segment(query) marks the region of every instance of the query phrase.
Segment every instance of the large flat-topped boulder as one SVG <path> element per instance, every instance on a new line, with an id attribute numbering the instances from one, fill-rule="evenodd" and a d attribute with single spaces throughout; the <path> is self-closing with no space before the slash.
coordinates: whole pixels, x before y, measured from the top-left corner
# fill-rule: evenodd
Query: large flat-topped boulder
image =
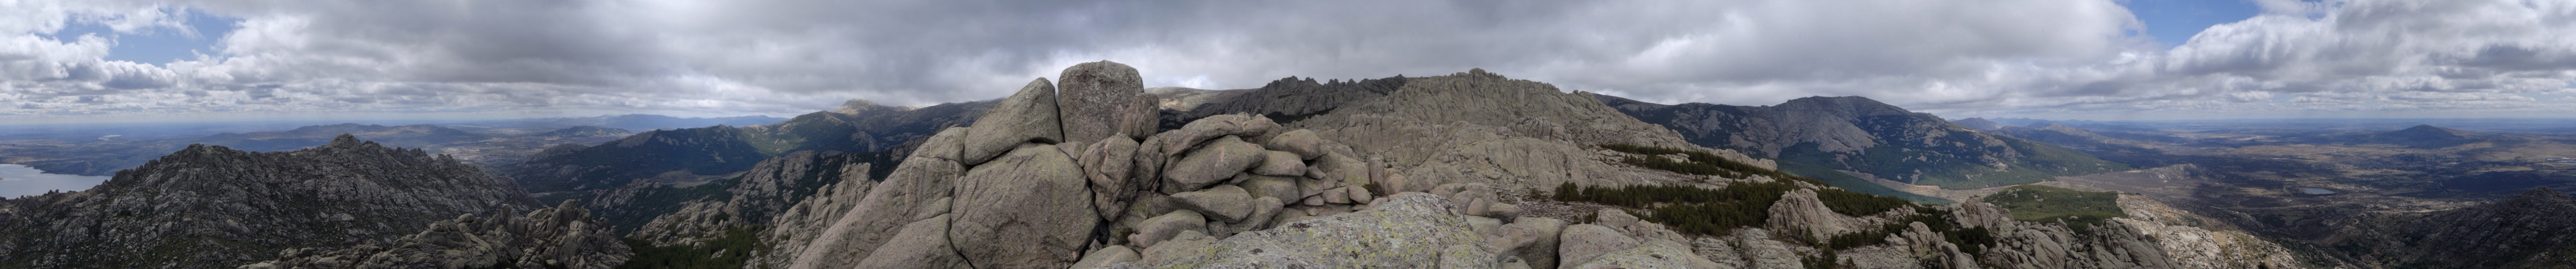
<path id="1" fill-rule="evenodd" d="M 1075 65 L 1062 71 L 1057 81 L 1060 114 L 1063 119 L 1062 131 L 1069 141 L 1097 141 L 1110 136 L 1123 134 L 1131 139 L 1143 139 L 1155 132 L 1159 119 L 1156 97 L 1143 91 L 1140 74 L 1133 68 L 1116 62 L 1100 61 Z"/>

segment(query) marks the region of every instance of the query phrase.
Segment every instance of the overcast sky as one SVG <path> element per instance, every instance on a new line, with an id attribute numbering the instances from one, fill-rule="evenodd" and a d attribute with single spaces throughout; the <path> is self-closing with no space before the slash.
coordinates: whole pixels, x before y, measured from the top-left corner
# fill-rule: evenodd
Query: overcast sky
<path id="1" fill-rule="evenodd" d="M 254 1 L 0 0 L 0 123 L 325 117 L 491 118 L 639 113 L 689 116 L 790 115 L 825 110 L 853 97 L 901 106 L 1000 98 L 1032 77 L 1050 77 L 1073 63 L 1111 59 L 1140 68 L 1149 87 L 1248 88 L 1287 76 L 1347 79 L 1448 74 L 1474 68 L 1581 90 L 1651 101 L 1767 105 L 1798 97 L 1858 95 L 1953 118 L 1976 116 L 2095 119 L 2342 117 L 2576 117 L 2576 0 L 2379 0 L 2304 2 L 2295 0 L 2129 0 L 1361 1 L 669 1 L 639 0 Z"/>

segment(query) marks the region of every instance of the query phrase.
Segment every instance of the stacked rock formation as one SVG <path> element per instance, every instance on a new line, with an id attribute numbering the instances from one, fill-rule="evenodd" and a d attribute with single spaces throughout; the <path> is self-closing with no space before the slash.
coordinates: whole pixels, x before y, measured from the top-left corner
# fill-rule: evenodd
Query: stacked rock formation
<path id="1" fill-rule="evenodd" d="M 1341 213 L 1363 208 L 1376 197 L 1366 186 L 1375 174 L 1346 147 L 1306 132 L 1282 130 L 1268 118 L 1248 115 L 1225 115 L 1205 118 L 1168 132 L 1152 133 L 1156 112 L 1133 69 L 1117 63 L 1095 62 L 1069 68 L 1061 78 L 1064 88 L 1039 78 L 993 106 L 972 126 L 946 129 L 928 139 L 881 182 L 859 187 L 847 181 L 784 214 L 768 237 L 783 244 L 762 263 L 795 268 L 976 266 L 981 267 L 1065 267 L 1081 260 L 1083 254 L 1121 244 L 1137 250 L 1187 231 L 1221 238 L 1240 232 L 1267 228 L 1282 221 Z"/>
<path id="2" fill-rule="evenodd" d="M 469 214 L 450 220 L 433 223 L 425 231 L 386 243 L 366 244 L 350 247 L 292 249 L 281 252 L 282 259 L 241 266 L 245 269 L 264 268 L 610 268 L 627 261 L 632 251 L 616 239 L 614 232 L 571 201 L 566 201 L 557 207 L 533 211 L 524 216 L 484 219 Z"/>

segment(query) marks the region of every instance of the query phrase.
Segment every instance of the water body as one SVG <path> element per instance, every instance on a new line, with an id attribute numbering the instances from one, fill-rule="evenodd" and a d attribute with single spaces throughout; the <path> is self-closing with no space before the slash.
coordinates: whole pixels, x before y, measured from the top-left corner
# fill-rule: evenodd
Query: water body
<path id="1" fill-rule="evenodd" d="M 2322 188 L 2308 187 L 2299 187 L 2298 189 L 2302 192 L 2306 194 L 2313 195 L 2322 195 L 2335 194 L 2336 192 L 2332 190 Z"/>
<path id="2" fill-rule="evenodd" d="M 24 196 L 40 195 L 52 190 L 69 191 L 85 190 L 100 184 L 109 179 L 111 176 L 88 176 L 48 173 L 28 166 L 15 164 L 0 164 L 0 197 L 7 197 L 14 198 Z"/>

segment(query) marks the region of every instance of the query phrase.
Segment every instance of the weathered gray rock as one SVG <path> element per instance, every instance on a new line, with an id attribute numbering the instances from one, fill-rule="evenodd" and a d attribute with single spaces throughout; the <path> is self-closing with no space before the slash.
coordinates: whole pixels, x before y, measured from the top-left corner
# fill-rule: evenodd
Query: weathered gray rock
<path id="1" fill-rule="evenodd" d="M 1204 235 L 1207 229 L 1204 224 L 1208 221 L 1200 214 L 1194 211 L 1178 210 L 1162 215 L 1144 220 L 1137 228 L 1137 233 L 1129 235 L 1129 241 L 1138 246 L 1150 248 L 1163 241 L 1168 240 L 1186 231 L 1196 231 Z"/>
<path id="2" fill-rule="evenodd" d="M 1080 257 L 1099 219 L 1090 204 L 1091 198 L 1083 172 L 1073 159 L 1051 145 L 1025 145 L 983 165 L 977 166 L 958 179 L 953 212 L 955 220 L 948 229 L 967 232 L 950 233 L 949 238 L 960 253 L 977 267 L 1040 267 L 1059 268 L 1069 265 Z"/>
<path id="3" fill-rule="evenodd" d="M 1534 268 L 1553 268 L 1557 266 L 1559 236 L 1565 227 L 1565 221 L 1549 218 L 1523 217 L 1515 219 L 1512 223 L 1503 225 L 1497 235 L 1487 238 L 1490 245 L 1499 248 L 1499 254 L 1516 257 Z"/>
<path id="4" fill-rule="evenodd" d="M 1217 221 L 1228 223 L 1237 223 L 1242 222 L 1252 215 L 1256 210 L 1253 197 L 1242 188 L 1231 185 L 1220 185 L 1213 188 L 1197 191 L 1178 193 L 1172 195 L 1182 208 L 1203 213 Z"/>
<path id="5" fill-rule="evenodd" d="M 1447 208 L 1447 202 L 1436 196 L 1416 193 L 1394 195 L 1387 203 L 1370 210 L 1288 222 L 1272 229 L 1246 232 L 1219 241 L 1190 244 L 1179 239 L 1149 248 L 1142 266 L 1181 268 L 1267 268 L 1301 266 L 1308 268 L 1405 268 L 1439 264 L 1454 246 L 1468 246 L 1455 255 L 1473 255 L 1490 248 L 1470 230 L 1464 220 Z M 1485 253 L 1477 264 L 1490 268 L 1497 261 L 1491 253 Z"/>
<path id="6" fill-rule="evenodd" d="M 887 247 L 875 252 L 861 261 L 853 268 L 968 268 L 966 258 L 961 256 L 949 241 L 951 219 L 949 215 L 941 215 L 907 224 L 887 242 Z"/>
<path id="7" fill-rule="evenodd" d="M 1253 230 L 1268 229 L 1277 215 L 1284 211 L 1284 202 L 1272 197 L 1258 197 L 1252 201 L 1253 207 L 1256 210 L 1241 223 L 1241 228 L 1248 230 Z"/>
<path id="8" fill-rule="evenodd" d="M 1734 235 L 1735 239 L 1734 243 L 1748 268 L 1767 269 L 1787 269 L 1806 268 L 1801 260 L 1803 254 L 1793 250 L 1785 243 L 1774 239 L 1770 231 L 1762 229 L 1738 229 Z"/>
<path id="9" fill-rule="evenodd" d="M 1309 177 L 1340 182 L 1347 186 L 1363 186 L 1369 184 L 1371 179 L 1368 173 L 1369 169 L 1361 159 L 1341 154 L 1326 154 L 1316 159 L 1313 165 L 1317 168 L 1309 170 L 1314 172 L 1307 175 Z"/>
<path id="10" fill-rule="evenodd" d="M 1439 268 L 1496 268 L 1501 267 L 1495 254 L 1473 245 L 1453 245 L 1441 251 Z"/>
<path id="11" fill-rule="evenodd" d="M 1197 230 L 1185 230 L 1173 235 L 1169 239 L 1146 248 L 1142 253 L 1142 264 L 1151 265 L 1160 265 L 1166 268 L 1191 268 L 1195 266 L 1177 266 L 1165 264 L 1155 261 L 1178 259 L 1184 257 L 1193 257 L 1222 249 L 1222 245 L 1218 244 L 1219 239 Z"/>
<path id="12" fill-rule="evenodd" d="M 1336 145 L 1331 142 L 1322 138 L 1311 130 L 1299 129 L 1282 132 L 1262 142 L 1265 147 L 1275 150 L 1290 152 L 1300 156 L 1300 160 L 1310 160 L 1318 158 L 1327 153 L 1328 145 Z"/>
<path id="13" fill-rule="evenodd" d="M 1692 252 L 1690 246 L 1677 242 L 1661 240 L 1650 240 L 1636 247 L 1605 253 L 1582 264 L 1564 268 L 1579 269 L 1646 268 L 1677 268 L 1706 269 L 1725 268 L 1718 264 Z"/>
<path id="14" fill-rule="evenodd" d="M 1265 117 L 1245 114 L 1229 114 L 1212 116 L 1193 121 L 1180 128 L 1155 135 L 1170 137 L 1157 140 L 1158 145 L 1148 145 L 1147 148 L 1162 149 L 1161 155 L 1166 156 L 1177 155 L 1203 142 L 1225 136 L 1250 137 L 1267 137 L 1280 126 L 1277 123 Z"/>
<path id="15" fill-rule="evenodd" d="M 1813 190 L 1800 189 L 1786 193 L 1767 211 L 1771 215 L 1766 224 L 1766 228 L 1809 240 L 1826 240 L 1832 236 L 1852 231 L 1860 225 L 1857 220 L 1835 213 L 1823 204 Z"/>
<path id="16" fill-rule="evenodd" d="M 1113 245 L 1097 250 L 1085 255 L 1081 260 L 1068 268 L 1080 269 L 1095 268 L 1102 267 L 1114 264 L 1135 262 L 1141 260 L 1141 254 L 1131 248 L 1121 245 Z"/>
<path id="17" fill-rule="evenodd" d="M 1156 97 L 1144 92 L 1140 76 L 1134 68 L 1116 62 L 1100 61 L 1080 64 L 1064 69 L 1058 78 L 1058 94 L 1065 138 L 1075 141 L 1094 141 L 1121 134 L 1131 139 L 1141 139 L 1156 132 L 1159 119 Z"/>
<path id="18" fill-rule="evenodd" d="M 1512 214 L 1497 214 L 1496 210 L 1500 200 L 1499 194 L 1491 185 L 1480 183 L 1450 183 L 1432 189 L 1431 193 L 1448 197 L 1456 206 L 1465 210 L 1462 214 L 1500 218 L 1516 217 L 1517 211 Z"/>
<path id="19" fill-rule="evenodd" d="M 922 211 L 947 211 L 947 208 L 932 208 L 926 207 L 935 201 L 952 197 L 953 181 L 964 172 L 962 166 L 954 160 L 938 158 L 933 155 L 916 154 L 906 159 L 887 179 L 871 189 L 851 210 L 819 234 L 808 244 L 792 253 L 783 253 L 778 255 L 794 255 L 787 268 L 838 268 L 853 265 L 880 247 L 906 225 L 917 221 Z M 962 133 L 943 131 L 941 136 L 936 136 L 931 141 L 941 141 L 935 138 Z M 936 149 L 925 145 L 924 149 Z"/>
<path id="20" fill-rule="evenodd" d="M 1060 123 L 1054 86 L 1042 77 L 1029 83 L 1016 93 L 1003 99 L 976 121 L 974 127 L 962 141 L 961 162 L 966 165 L 978 165 L 1028 142 L 1053 143 L 1066 141 Z"/>
<path id="21" fill-rule="evenodd" d="M 1298 183 L 1299 179 L 1294 177 L 1267 176 L 1244 174 L 1245 178 L 1235 185 L 1242 187 L 1250 194 L 1257 197 L 1272 197 L 1284 202 L 1293 203 L 1300 201 L 1305 197 L 1303 192 L 1299 188 Z"/>
<path id="22" fill-rule="evenodd" d="M 1300 176 L 1304 174 L 1306 168 L 1301 156 L 1294 153 L 1282 151 L 1267 151 L 1262 163 L 1249 171 L 1253 174 L 1276 176 Z"/>
<path id="23" fill-rule="evenodd" d="M 487 219 L 466 215 L 450 220 L 433 223 L 426 230 L 391 242 L 345 247 L 288 250 L 282 259 L 243 266 L 241 268 L 309 268 L 332 267 L 359 268 L 477 268 L 511 266 L 523 268 L 611 268 L 628 260 L 632 250 L 617 240 L 613 230 L 570 201 L 565 201 L 557 207 L 533 211 L 524 216 Z"/>
<path id="24" fill-rule="evenodd" d="M 1559 268 L 1572 268 L 1587 263 L 1605 254 L 1635 247 L 1639 245 L 1639 241 L 1626 235 L 1614 228 L 1599 225 L 1583 224 L 1569 226 L 1564 229 L 1559 239 L 1558 255 L 1560 259 Z"/>
<path id="25" fill-rule="evenodd" d="M 1130 138 L 1114 136 L 1105 138 L 1089 146 L 1079 155 L 1078 162 L 1082 167 L 1090 189 L 1094 193 L 1093 202 L 1095 209 L 1104 220 L 1115 221 L 1134 198 L 1134 194 L 1148 183 L 1141 182 L 1154 180 L 1132 178 L 1133 159 L 1139 144 Z"/>
<path id="26" fill-rule="evenodd" d="M 1227 136 L 1213 141 L 1199 150 L 1191 152 L 1177 161 L 1169 164 L 1163 176 L 1166 181 L 1162 189 L 1167 193 L 1176 193 L 1200 189 L 1231 179 L 1235 175 L 1260 164 L 1267 151 L 1256 145 L 1231 136 Z"/>

